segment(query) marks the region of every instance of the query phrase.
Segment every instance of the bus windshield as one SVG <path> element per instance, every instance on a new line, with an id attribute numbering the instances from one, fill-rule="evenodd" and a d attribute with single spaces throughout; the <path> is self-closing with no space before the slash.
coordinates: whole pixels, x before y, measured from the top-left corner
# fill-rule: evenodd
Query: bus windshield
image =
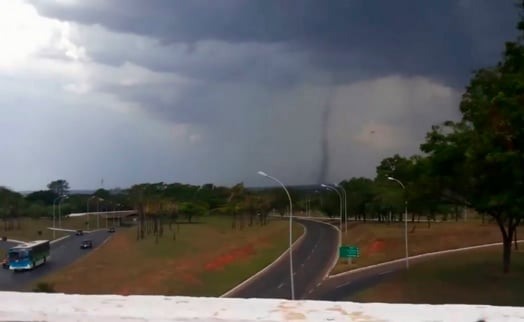
<path id="1" fill-rule="evenodd" d="M 9 259 L 12 260 L 16 260 L 26 258 L 28 257 L 28 251 L 26 250 L 19 250 L 15 251 L 10 251 L 9 254 Z"/>

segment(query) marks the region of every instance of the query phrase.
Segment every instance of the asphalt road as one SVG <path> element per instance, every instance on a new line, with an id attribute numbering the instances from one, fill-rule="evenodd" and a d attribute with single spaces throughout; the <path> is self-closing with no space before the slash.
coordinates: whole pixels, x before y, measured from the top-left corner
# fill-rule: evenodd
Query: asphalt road
<path id="1" fill-rule="evenodd" d="M 339 232 L 332 226 L 325 223 L 306 220 L 295 220 L 305 226 L 307 230 L 305 238 L 300 242 L 298 246 L 293 247 L 293 265 L 294 277 L 295 299 L 305 298 L 317 285 L 325 276 L 331 267 L 333 258 L 338 250 L 339 236 Z M 244 287 L 227 297 L 244 298 L 276 298 L 291 299 L 289 259 L 289 256 L 286 256 L 270 269 L 260 275 Z"/>
<path id="2" fill-rule="evenodd" d="M 75 236 L 74 233 L 68 238 L 59 241 L 51 245 L 50 260 L 45 264 L 30 271 L 18 272 L 14 272 L 7 269 L 0 268 L 0 291 L 18 291 L 22 290 L 30 284 L 46 275 L 51 273 L 56 270 L 63 268 L 77 260 L 103 243 L 111 234 L 105 230 L 90 233 L 83 236 Z M 80 248 L 81 241 L 85 239 L 91 239 L 93 242 L 93 249 L 88 249 L 84 250 Z M 7 249 L 17 244 L 0 241 L 0 248 Z"/>
<path id="3" fill-rule="evenodd" d="M 354 295 L 366 289 L 378 284 L 394 274 L 405 269 L 405 263 L 393 263 L 381 267 L 373 268 L 354 273 L 336 277 L 332 277 L 325 280 L 312 293 L 308 295 L 307 299 L 331 301 L 346 301 Z"/>
<path id="4" fill-rule="evenodd" d="M 384 265 L 357 270 L 350 273 L 329 278 L 323 281 L 312 293 L 308 295 L 308 299 L 332 301 L 345 301 L 352 298 L 352 296 L 366 289 L 378 284 L 386 279 L 391 277 L 398 273 L 406 270 L 406 265 L 404 260 L 382 264 Z M 419 263 L 437 259 L 450 253 L 456 253 L 470 250 L 476 248 L 493 247 L 489 245 L 468 247 L 455 250 L 445 251 L 426 255 L 419 257 L 414 257 L 409 259 L 409 263 L 410 267 Z"/>

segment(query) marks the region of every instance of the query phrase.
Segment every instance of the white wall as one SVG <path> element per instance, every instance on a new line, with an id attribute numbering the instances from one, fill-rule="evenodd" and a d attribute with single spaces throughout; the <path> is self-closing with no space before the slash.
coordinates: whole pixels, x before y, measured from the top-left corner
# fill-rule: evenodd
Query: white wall
<path id="1" fill-rule="evenodd" d="M 150 296 L 76 295 L 32 293 L 0 292 L 0 321 L 94 321 L 98 322 L 139 321 L 215 322 L 219 321 L 238 322 L 262 322 L 301 321 L 322 322 L 327 321 L 392 322 L 420 322 L 425 321 L 476 322 L 482 319 L 487 322 L 516 321 L 524 321 L 524 307 L 508 307 L 453 305 L 437 305 L 371 304 L 364 304 L 349 302 L 296 301 L 262 299 L 246 299 L 205 298 Z"/>

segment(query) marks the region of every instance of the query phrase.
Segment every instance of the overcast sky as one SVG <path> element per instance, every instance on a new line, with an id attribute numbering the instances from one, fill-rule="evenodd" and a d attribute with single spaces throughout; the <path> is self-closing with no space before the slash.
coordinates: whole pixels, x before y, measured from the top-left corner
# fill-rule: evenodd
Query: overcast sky
<path id="1" fill-rule="evenodd" d="M 43 189 L 48 182 L 60 178 L 68 180 L 73 189 L 99 188 L 103 177 L 105 188 L 125 187 L 142 182 L 169 182 L 261 185 L 272 184 L 255 172 L 263 170 L 289 184 L 302 184 L 339 181 L 354 176 L 373 176 L 380 160 L 395 153 L 407 155 L 416 153 L 431 125 L 458 117 L 458 101 L 473 70 L 495 64 L 499 58 L 505 41 L 514 38 L 518 13 L 512 0 L 442 0 L 436 1 L 308 0 L 0 0 L 0 172 L 0 184 L 18 190 Z"/>

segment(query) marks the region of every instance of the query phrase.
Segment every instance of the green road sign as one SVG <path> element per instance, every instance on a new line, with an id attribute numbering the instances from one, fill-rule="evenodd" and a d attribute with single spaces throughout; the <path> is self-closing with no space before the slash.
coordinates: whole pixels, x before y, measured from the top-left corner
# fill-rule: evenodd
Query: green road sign
<path id="1" fill-rule="evenodd" d="M 356 246 L 341 246 L 339 249 L 339 257 L 342 258 L 356 258 L 360 256 L 360 251 L 358 247 Z"/>

